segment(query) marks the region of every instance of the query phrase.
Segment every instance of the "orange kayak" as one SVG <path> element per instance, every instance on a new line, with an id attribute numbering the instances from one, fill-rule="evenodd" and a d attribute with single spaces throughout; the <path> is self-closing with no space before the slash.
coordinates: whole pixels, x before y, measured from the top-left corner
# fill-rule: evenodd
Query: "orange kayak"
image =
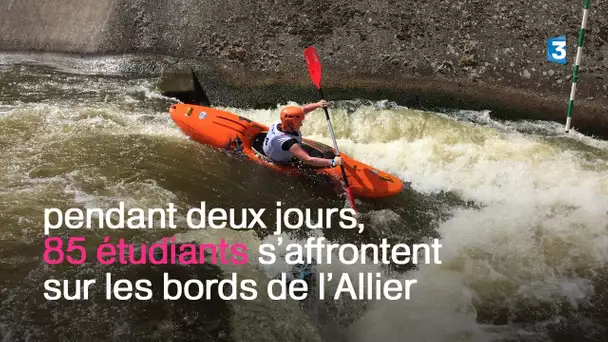
<path id="1" fill-rule="evenodd" d="M 243 154 L 253 161 L 282 173 L 287 173 L 293 175 L 300 175 L 311 172 L 323 176 L 328 176 L 335 185 L 342 186 L 343 179 L 340 167 L 316 167 L 303 164 L 294 158 L 294 162 L 284 163 L 275 163 L 263 154 L 262 144 L 269 127 L 252 121 L 239 115 L 209 107 L 189 104 L 176 104 L 171 106 L 169 111 L 172 119 L 175 123 L 184 133 L 197 142 L 220 149 L 230 150 Z M 399 178 L 358 161 L 341 152 L 344 167 L 352 193 L 356 198 L 375 199 L 393 196 L 401 192 L 403 188 L 403 184 Z M 303 147 L 311 156 L 327 158 L 333 158 L 335 152 L 333 148 L 324 144 L 303 138 Z"/>

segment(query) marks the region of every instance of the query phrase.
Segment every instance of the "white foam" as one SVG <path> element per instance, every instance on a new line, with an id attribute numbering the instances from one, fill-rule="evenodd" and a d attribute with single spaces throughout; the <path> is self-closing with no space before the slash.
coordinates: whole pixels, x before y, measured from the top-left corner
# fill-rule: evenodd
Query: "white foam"
<path id="1" fill-rule="evenodd" d="M 572 276 L 577 270 L 595 271 L 608 263 L 608 164 L 606 158 L 608 144 L 573 132 L 569 136 L 557 134 L 560 125 L 537 123 L 503 123 L 492 120 L 487 112 L 470 112 L 482 126 L 456 120 L 451 116 L 415 111 L 383 102 L 359 108 L 348 102 L 344 109 L 331 107 L 330 112 L 340 150 L 357 159 L 411 181 L 414 188 L 420 192 L 452 191 L 481 205 L 480 209 L 456 210 L 453 217 L 439 227 L 443 248 L 442 265 L 423 266 L 405 277 L 418 279 L 423 286 L 414 288 L 411 301 L 373 303 L 367 312 L 352 328 L 351 341 L 402 340 L 404 336 L 417 341 L 487 341 L 497 334 L 506 333 L 477 323 L 477 307 L 496 305 L 515 305 L 532 300 L 544 302 L 561 301 L 575 308 L 588 300 L 594 289 L 589 280 Z M 37 146 L 13 146 L 3 161 L 3 171 L 13 174 L 5 179 L 22 182 L 29 167 L 22 157 L 35 159 L 41 149 L 56 141 L 92 134 L 152 135 L 169 139 L 186 139 L 165 113 L 136 107 L 138 97 L 131 90 L 120 98 L 126 102 L 115 104 L 99 101 L 74 106 L 70 103 L 30 104 L 12 103 L 12 110 L 3 114 L 0 120 L 25 119 L 41 125 L 34 138 Z M 105 197 L 89 193 L 73 178 L 66 174 L 57 181 L 76 202 L 100 206 L 118 198 L 131 198 L 134 205 L 150 205 L 176 199 L 157 184 L 130 185 L 120 184 L 106 186 L 110 194 Z M 303 131 L 307 137 L 333 146 L 323 111 L 319 110 L 308 115 Z M 280 104 L 273 110 L 226 109 L 267 125 L 277 120 Z M 566 149 L 559 139 L 572 139 L 597 149 L 602 153 Z M 345 267 L 336 264 L 320 267 L 327 272 L 347 272 L 376 271 L 373 267 Z M 147 99 L 165 99 L 144 83 L 130 84 Z M 534 131 L 548 132 L 550 139 L 526 133 L 526 125 L 536 125 Z M 278 264 L 265 271 L 270 275 L 285 269 L 286 265 Z M 93 92 L 105 89 L 112 81 L 88 87 Z M 69 91 L 71 86 L 59 83 L 60 90 Z M 223 231 L 212 235 L 216 238 L 232 232 Z M 117 84 L 112 91 L 122 92 Z"/>
<path id="2" fill-rule="evenodd" d="M 340 109 L 331 110 L 334 127 L 341 151 L 371 165 L 412 181 L 415 189 L 422 192 L 451 191 L 458 193 L 463 199 L 475 201 L 482 206 L 479 210 L 456 210 L 453 217 L 438 228 L 443 246 L 443 265 L 423 266 L 406 277 L 419 279 L 421 286 L 416 288 L 411 301 L 374 303 L 358 323 L 352 326 L 351 341 L 368 341 L 373 340 L 400 341 L 404 336 L 417 341 L 488 341 L 498 335 L 517 334 L 520 327 L 513 324 L 498 330 L 476 323 L 476 307 L 501 305 L 501 298 L 516 306 L 536 301 L 548 305 L 559 302 L 574 309 L 588 301 L 593 292 L 591 280 L 571 275 L 578 270 L 585 269 L 592 273 L 605 267 L 608 260 L 608 163 L 605 158 L 608 147 L 607 143 L 573 133 L 569 135 L 558 135 L 559 125 L 530 122 L 517 124 L 497 122 L 489 118 L 489 113 L 478 113 L 478 120 L 489 126 L 481 126 L 456 120 L 449 116 L 412 111 L 401 108 L 390 110 L 377 107 L 363 107 L 350 114 Z M 306 119 L 303 131 L 306 137 L 332 145 L 323 113 L 313 113 Z M 604 152 L 597 153 L 566 149 L 554 139 L 573 139 Z M 267 123 L 276 120 L 279 110 L 241 113 L 249 118 Z M 545 139 L 535 134 L 526 134 L 526 130 L 546 132 L 552 139 Z"/>

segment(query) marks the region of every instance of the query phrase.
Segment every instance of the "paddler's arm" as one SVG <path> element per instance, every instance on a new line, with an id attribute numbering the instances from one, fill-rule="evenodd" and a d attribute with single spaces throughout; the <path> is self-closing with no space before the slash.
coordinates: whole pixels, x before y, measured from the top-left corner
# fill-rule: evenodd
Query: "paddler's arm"
<path id="1" fill-rule="evenodd" d="M 302 106 L 302 108 L 305 114 L 307 114 L 319 108 L 326 107 L 327 107 L 328 103 L 326 100 L 321 100 L 321 101 L 314 103 L 312 103 Z"/>
<path id="2" fill-rule="evenodd" d="M 308 154 L 300 145 L 296 143 L 291 146 L 289 150 L 293 155 L 301 161 L 309 165 L 320 167 L 332 167 L 343 164 L 342 163 L 341 157 L 337 157 L 333 159 L 329 159 L 313 157 Z"/>

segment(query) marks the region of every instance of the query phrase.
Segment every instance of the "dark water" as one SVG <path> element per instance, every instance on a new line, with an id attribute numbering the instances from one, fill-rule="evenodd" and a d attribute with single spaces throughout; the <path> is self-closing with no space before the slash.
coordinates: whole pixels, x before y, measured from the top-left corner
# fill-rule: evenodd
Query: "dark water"
<path id="1" fill-rule="evenodd" d="M 339 243 L 379 242 L 381 238 L 411 244 L 441 238 L 441 265 L 399 266 L 319 264 L 317 272 L 356 275 L 361 272 L 381 272 L 383 279 L 418 279 L 409 300 L 387 301 L 331 300 L 336 284 L 326 290 L 326 300 L 272 301 L 265 294 L 265 285 L 278 273 L 291 270 L 283 261 L 268 267 L 257 262 L 259 244 L 278 242 L 271 230 L 186 229 L 185 212 L 205 201 L 210 207 L 266 209 L 273 214 L 278 200 L 284 208 L 342 208 L 347 201 L 328 187 L 308 180 L 280 175 L 241 158 L 191 142 L 172 124 L 166 109 L 177 100 L 163 97 L 155 89 L 156 79 L 76 74 L 40 66 L 7 64 L 0 68 L 0 335 L 2 341 L 75 340 L 336 341 L 605 341 L 607 334 L 606 262 L 608 258 L 608 144 L 575 134 L 562 135 L 560 125 L 538 122 L 505 123 L 493 121 L 483 112 L 425 113 L 387 103 L 359 101 L 332 102 L 331 114 L 341 151 L 413 183 L 412 188 L 391 199 L 358 202 L 365 231 L 361 234 L 336 228 L 317 231 L 300 230 L 283 233 L 280 238 L 303 244 L 311 233 Z M 177 229 L 56 230 L 53 236 L 86 236 L 88 261 L 79 266 L 45 264 L 44 259 L 44 208 L 110 208 L 122 201 L 130 208 L 177 207 Z M 174 235 L 178 242 L 217 243 L 246 243 L 250 261 L 244 265 L 100 265 L 93 256 L 106 235 L 114 242 L 123 237 L 128 243 L 151 243 Z M 164 273 L 185 283 L 189 279 L 255 279 L 260 296 L 255 300 L 221 301 L 215 288 L 213 299 L 168 301 L 161 298 Z M 43 297 L 46 279 L 97 279 L 88 300 L 48 301 Z M 154 296 L 150 301 L 106 299 L 105 278 L 109 272 L 113 279 L 150 280 Z M 323 115 L 309 118 L 303 132 L 310 137 L 331 144 Z M 227 109 L 266 124 L 275 120 L 278 110 Z"/>

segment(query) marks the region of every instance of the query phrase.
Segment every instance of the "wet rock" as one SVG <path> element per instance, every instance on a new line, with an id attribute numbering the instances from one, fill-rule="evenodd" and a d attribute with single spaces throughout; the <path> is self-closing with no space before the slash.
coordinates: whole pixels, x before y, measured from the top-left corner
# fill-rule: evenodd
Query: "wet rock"
<path id="1" fill-rule="evenodd" d="M 445 73 L 450 73 L 454 72 L 454 66 L 452 62 L 450 61 L 445 60 L 436 68 L 436 72 L 442 73 L 447 74 Z"/>
<path id="2" fill-rule="evenodd" d="M 189 103 L 209 106 L 210 102 L 201 84 L 192 69 L 184 68 L 170 68 L 163 71 L 158 86 L 163 95 L 176 98 L 184 102 Z"/>
<path id="3" fill-rule="evenodd" d="M 360 83 L 379 89 L 393 88 L 394 83 L 411 83 L 411 78 L 421 78 L 415 82 L 434 84 L 427 92 L 444 93 L 443 85 L 452 89 L 466 89 L 454 86 L 471 78 L 480 79 L 505 91 L 525 91 L 536 100 L 535 108 L 553 112 L 559 118 L 562 105 L 551 109 L 546 106 L 545 96 L 563 96 L 563 90 L 553 77 L 560 76 L 563 81 L 572 68 L 549 65 L 545 57 L 545 46 L 548 32 L 560 32 L 565 22 L 575 35 L 581 13 L 566 0 L 557 0 L 548 7 L 536 2 L 528 4 L 499 0 L 489 3 L 473 0 L 453 2 L 442 0 L 431 3 L 389 0 L 368 2 L 295 0 L 254 2 L 238 0 L 197 3 L 187 7 L 180 1 L 129 0 L 82 0 L 82 7 L 73 9 L 67 17 L 65 9 L 71 6 L 67 0 L 44 2 L 33 0 L 21 0 L 10 6 L 4 6 L 0 12 L 0 46 L 3 50 L 27 50 L 111 54 L 134 53 L 196 59 L 196 67 L 214 68 L 220 80 L 238 80 L 237 84 L 225 85 L 234 92 L 243 85 L 252 86 L 258 83 L 261 70 L 268 70 L 263 79 L 274 79 L 286 86 L 298 86 L 302 81 L 302 50 L 310 44 L 318 48 L 325 70 L 331 75 L 327 80 L 337 85 L 343 78 L 350 88 L 367 75 L 377 75 L 373 81 Z M 608 2 L 599 2 L 590 8 L 590 20 L 581 72 L 581 78 L 590 73 L 607 74 L 605 59 L 608 55 Z M 578 91 L 599 100 L 605 80 L 591 75 Z M 495 101 L 489 92 L 477 92 L 487 109 L 497 112 L 503 106 Z M 539 86 L 529 81 L 537 73 L 549 78 Z M 271 74 L 280 70 L 281 75 L 299 75 L 294 77 L 285 77 Z M 466 97 L 466 93 L 457 93 L 448 98 Z M 608 107 L 606 103 L 597 102 L 598 109 Z M 407 72 L 394 72 L 407 64 Z M 514 106 L 520 106 L 521 102 L 505 101 Z M 451 59 L 454 69 L 444 62 Z M 239 66 L 238 71 L 225 66 Z M 415 97 L 402 94 L 396 98 Z M 462 105 L 463 101 L 454 100 L 457 105 Z M 50 23 L 41 27 L 38 22 Z"/>
<path id="4" fill-rule="evenodd" d="M 474 67 L 477 65 L 477 61 L 475 60 L 474 56 L 468 55 L 464 55 L 466 56 L 462 56 L 459 61 L 459 66 L 462 68 L 467 68 Z"/>

